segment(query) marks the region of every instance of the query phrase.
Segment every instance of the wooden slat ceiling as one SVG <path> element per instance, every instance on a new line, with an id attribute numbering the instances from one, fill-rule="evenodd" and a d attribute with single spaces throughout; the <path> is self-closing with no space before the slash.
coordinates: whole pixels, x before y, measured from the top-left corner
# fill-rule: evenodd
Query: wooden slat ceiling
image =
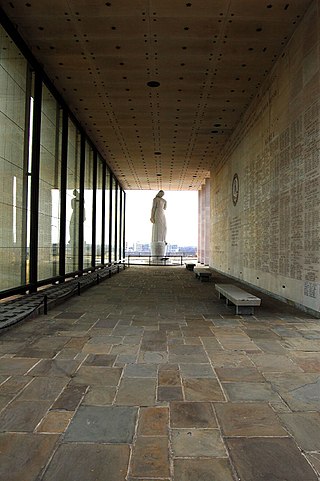
<path id="1" fill-rule="evenodd" d="M 0 4 L 70 107 L 111 167 L 125 189 L 198 190 L 209 173 L 211 164 L 220 154 L 223 147 L 289 40 L 311 1 L 307 0 L 143 0 L 18 0 L 0 1 Z M 160 87 L 148 87 L 148 81 L 159 81 Z"/>

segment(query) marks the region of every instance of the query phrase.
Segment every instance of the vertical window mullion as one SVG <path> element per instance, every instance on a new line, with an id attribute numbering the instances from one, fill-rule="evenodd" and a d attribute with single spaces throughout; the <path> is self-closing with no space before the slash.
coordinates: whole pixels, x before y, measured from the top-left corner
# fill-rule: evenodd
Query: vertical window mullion
<path id="1" fill-rule="evenodd" d="M 32 151 L 31 178 L 31 206 L 30 229 L 30 291 L 34 293 L 37 289 L 38 271 L 37 267 L 38 259 L 38 231 L 39 221 L 38 217 L 39 205 L 39 182 L 40 160 L 40 145 L 41 123 L 42 84 L 41 76 L 35 71 L 34 84 L 34 99 L 33 122 Z"/>

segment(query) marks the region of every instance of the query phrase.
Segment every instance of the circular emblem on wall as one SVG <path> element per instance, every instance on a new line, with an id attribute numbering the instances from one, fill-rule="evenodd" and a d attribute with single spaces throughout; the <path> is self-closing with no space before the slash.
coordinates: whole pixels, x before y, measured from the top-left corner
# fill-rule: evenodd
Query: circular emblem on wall
<path id="1" fill-rule="evenodd" d="M 232 184 L 232 201 L 234 206 L 237 204 L 239 195 L 239 178 L 237 173 L 235 173 L 233 177 Z"/>

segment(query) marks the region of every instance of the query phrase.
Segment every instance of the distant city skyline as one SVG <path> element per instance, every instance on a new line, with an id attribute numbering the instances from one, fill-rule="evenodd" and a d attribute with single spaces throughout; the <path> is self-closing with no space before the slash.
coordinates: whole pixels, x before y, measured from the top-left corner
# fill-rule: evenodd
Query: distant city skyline
<path id="1" fill-rule="evenodd" d="M 165 191 L 164 197 L 167 201 L 166 220 L 167 218 L 167 242 L 171 244 L 176 244 L 180 246 L 197 246 L 198 242 L 198 191 Z M 153 199 L 158 191 L 146 191 L 128 190 L 126 194 L 126 242 L 131 243 L 137 242 L 148 243 L 151 241 L 151 233 L 152 225 L 150 221 L 150 217 Z"/>

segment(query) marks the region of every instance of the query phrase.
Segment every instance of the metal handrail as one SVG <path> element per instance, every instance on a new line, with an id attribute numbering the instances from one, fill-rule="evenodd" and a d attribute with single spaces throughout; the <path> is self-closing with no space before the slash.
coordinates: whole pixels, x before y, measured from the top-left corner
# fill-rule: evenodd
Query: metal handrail
<path id="1" fill-rule="evenodd" d="M 127 257 L 127 265 L 141 265 L 141 262 L 132 262 L 132 259 L 136 258 L 137 259 L 146 259 L 146 263 L 142 265 L 157 266 L 164 266 L 177 265 L 177 263 L 173 264 L 169 262 L 173 259 L 179 259 L 179 265 L 183 265 L 183 260 L 187 258 L 187 260 L 191 258 L 183 255 L 167 255 L 163 256 L 155 255 L 144 255 L 140 253 L 132 255 L 130 253 Z"/>

